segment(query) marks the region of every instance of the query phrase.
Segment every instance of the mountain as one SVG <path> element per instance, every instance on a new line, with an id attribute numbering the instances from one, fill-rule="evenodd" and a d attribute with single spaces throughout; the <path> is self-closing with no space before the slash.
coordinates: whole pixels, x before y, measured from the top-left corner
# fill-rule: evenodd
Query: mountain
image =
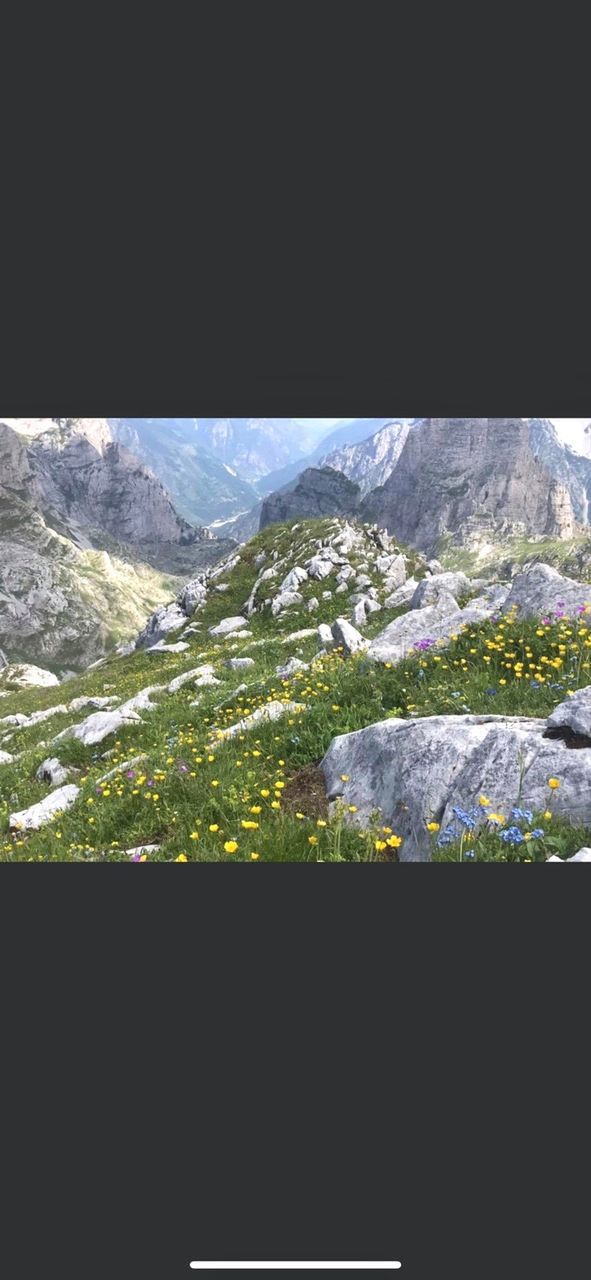
<path id="1" fill-rule="evenodd" d="M 257 493 L 243 473 L 239 474 L 235 467 L 217 457 L 203 443 L 209 433 L 201 431 L 195 419 L 127 419 L 110 419 L 113 436 L 127 447 L 157 475 L 172 496 L 176 507 L 187 519 L 207 525 L 247 511 L 257 503 Z"/>
<path id="2" fill-rule="evenodd" d="M 573 509 L 567 489 L 534 457 L 528 424 L 520 418 L 475 419 L 425 419 L 408 436 L 398 462 L 388 481 L 365 497 L 360 513 L 361 519 L 382 522 L 390 532 L 422 550 L 436 553 L 441 538 L 450 533 L 457 542 L 485 537 L 492 541 L 498 533 L 521 529 L 526 533 L 570 538 L 575 531 Z"/>
<path id="3" fill-rule="evenodd" d="M 340 471 L 359 486 L 363 496 L 375 488 L 386 482 L 397 463 L 411 428 L 409 423 L 389 423 L 368 439 L 356 444 L 350 444 L 335 449 L 322 458 L 321 465 L 328 466 Z"/>
<path id="4" fill-rule="evenodd" d="M 533 452 L 551 474 L 562 483 L 569 492 L 576 518 L 583 523 L 589 523 L 589 516 L 591 496 L 591 459 L 582 455 L 560 440 L 555 428 L 548 419 L 529 418 L 527 422 Z"/>
<path id="5" fill-rule="evenodd" d="M 365 419 L 354 419 L 333 429 L 322 438 L 310 452 L 283 467 L 271 471 L 257 483 L 258 492 L 264 496 L 277 490 L 296 480 L 298 475 L 307 468 L 326 462 L 331 453 L 348 445 L 354 445 L 374 435 L 390 420 L 386 419 L 363 418 Z"/>
<path id="6" fill-rule="evenodd" d="M 326 516 L 353 516 L 359 505 L 360 489 L 340 472 L 328 467 L 306 469 L 299 477 L 294 488 L 287 487 L 265 498 L 262 505 L 259 526 L 261 530 L 274 523 L 283 523 L 295 520 L 320 518 Z"/>
<path id="7" fill-rule="evenodd" d="M 131 632 L 147 607 L 170 592 L 171 582 L 222 557 L 231 543 L 215 540 L 207 530 L 194 528 L 177 515 L 163 486 L 138 460 L 113 439 L 105 419 L 11 420 L 0 422 L 0 646 L 6 658 L 31 661 L 40 660 L 61 668 L 85 666 Z"/>

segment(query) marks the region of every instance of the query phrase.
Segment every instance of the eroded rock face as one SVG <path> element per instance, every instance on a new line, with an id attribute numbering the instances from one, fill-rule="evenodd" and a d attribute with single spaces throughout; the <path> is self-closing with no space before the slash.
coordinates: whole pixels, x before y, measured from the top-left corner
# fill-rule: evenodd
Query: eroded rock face
<path id="1" fill-rule="evenodd" d="M 545 738 L 546 721 L 534 719 L 468 715 L 432 717 L 413 721 L 386 720 L 359 732 L 334 739 L 321 765 L 331 801 L 341 797 L 358 811 L 346 819 L 364 827 L 379 808 L 383 821 L 405 840 L 399 852 L 402 861 L 428 861 L 433 846 L 425 825 L 429 821 L 439 822 L 443 831 L 454 819 L 453 806 L 468 810 L 478 806 L 481 793 L 492 801 L 492 810 L 508 817 L 514 804 L 538 813 L 546 808 L 549 799 L 548 778 L 560 778 L 560 789 L 552 793 L 552 811 L 577 826 L 591 822 L 591 750 L 569 750 L 564 741 Z M 342 775 L 351 780 L 343 784 Z"/>
<path id="2" fill-rule="evenodd" d="M 209 634 L 214 637 L 219 636 L 227 636 L 232 633 L 236 633 L 247 627 L 247 619 L 242 616 L 233 616 L 224 619 L 214 627 L 209 628 Z"/>
<path id="3" fill-rule="evenodd" d="M 591 748 L 591 686 L 576 691 L 573 696 L 555 708 L 548 718 L 548 729 L 555 731 L 565 729 L 578 736 L 589 739 L 589 744 Z"/>
<path id="4" fill-rule="evenodd" d="M 342 646 L 347 654 L 351 654 L 368 649 L 369 642 L 361 635 L 359 631 L 344 618 L 338 618 L 333 625 L 331 634 L 333 643 L 338 646 Z"/>
<path id="5" fill-rule="evenodd" d="M 504 605 L 504 613 L 516 608 L 519 616 L 543 618 L 545 616 L 562 615 L 573 616 L 588 605 L 591 611 L 591 586 L 566 577 L 548 565 L 538 564 L 515 577 Z"/>
<path id="6" fill-rule="evenodd" d="M 69 770 L 62 766 L 60 760 L 56 757 L 44 760 L 37 770 L 35 776 L 38 781 L 47 783 L 51 786 L 61 786 L 66 782 L 69 775 Z"/>
<path id="7" fill-rule="evenodd" d="M 394 620 L 373 641 L 368 651 L 368 658 L 373 661 L 395 664 L 421 646 L 428 647 L 428 641 L 447 640 L 458 631 L 462 623 L 462 613 L 453 597 L 448 592 L 439 600 L 438 604 L 412 611 Z"/>
<path id="8" fill-rule="evenodd" d="M 107 737 L 118 732 L 129 724 L 140 722 L 140 717 L 134 710 L 123 713 L 122 709 L 108 712 L 95 712 L 80 724 L 70 726 L 64 730 L 54 739 L 56 743 L 66 739 L 74 738 L 86 745 L 95 745 L 100 743 Z"/>
<path id="9" fill-rule="evenodd" d="M 561 538 L 571 537 L 574 531 L 574 519 L 570 499 L 565 489 L 536 459 L 531 448 L 527 424 L 520 419 L 426 419 L 409 433 L 397 464 L 386 483 L 369 494 L 362 503 L 359 513 L 362 520 L 377 520 L 397 537 L 427 553 L 435 551 L 442 535 L 449 531 L 461 540 L 463 526 L 470 522 L 479 521 Z"/>
<path id="10" fill-rule="evenodd" d="M 281 490 L 269 495 L 263 502 L 260 519 L 260 531 L 274 523 L 284 523 L 295 519 L 319 518 L 332 515 L 353 515 L 359 506 L 360 496 L 359 486 L 351 482 L 344 474 L 329 467 L 309 468 L 300 475 L 296 487 L 288 491 Z"/>
<path id="11" fill-rule="evenodd" d="M 410 609 L 420 609 L 432 604 L 436 604 L 448 593 L 457 601 L 458 597 L 468 594 L 470 590 L 470 581 L 464 573 L 441 572 L 437 577 L 426 578 L 419 583 L 411 600 Z"/>

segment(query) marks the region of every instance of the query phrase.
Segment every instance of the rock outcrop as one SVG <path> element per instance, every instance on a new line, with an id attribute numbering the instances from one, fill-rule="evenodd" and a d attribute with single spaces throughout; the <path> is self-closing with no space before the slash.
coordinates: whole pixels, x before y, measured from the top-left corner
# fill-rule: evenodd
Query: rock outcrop
<path id="1" fill-rule="evenodd" d="M 573 536 L 574 517 L 568 492 L 536 459 L 531 447 L 527 423 L 519 418 L 495 419 L 426 419 L 409 433 L 398 462 L 388 481 L 365 498 L 359 511 L 360 519 L 377 521 L 402 540 L 427 553 L 436 552 L 442 535 L 451 532 L 460 543 L 467 527 L 472 533 L 479 524 L 491 531 L 543 534 L 564 539 Z"/>
<path id="2" fill-rule="evenodd" d="M 329 467 L 307 469 L 300 475 L 296 487 L 288 491 L 279 491 L 268 496 L 263 503 L 259 526 L 261 530 L 274 523 L 283 523 L 299 519 L 321 518 L 328 515 L 343 516 L 353 516 L 358 509 L 360 500 L 360 488 L 341 473 Z"/>
<path id="3" fill-rule="evenodd" d="M 321 463 L 322 467 L 331 467 L 341 472 L 358 485 L 362 496 L 385 483 L 395 468 L 411 428 L 408 423 L 389 423 L 368 439 L 356 444 L 346 445 L 333 451 L 323 458 Z"/>

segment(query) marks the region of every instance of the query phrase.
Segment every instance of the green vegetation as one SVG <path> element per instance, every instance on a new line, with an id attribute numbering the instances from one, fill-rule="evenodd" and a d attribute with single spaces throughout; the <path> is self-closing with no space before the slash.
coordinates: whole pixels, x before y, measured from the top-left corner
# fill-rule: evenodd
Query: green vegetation
<path id="1" fill-rule="evenodd" d="M 348 657 L 337 649 L 313 662 L 319 644 L 316 635 L 285 643 L 290 633 L 335 619 L 335 601 L 320 600 L 327 581 L 306 585 L 302 595 L 317 594 L 321 608 L 310 615 L 304 603 L 273 620 L 268 609 L 254 614 L 249 623 L 250 636 L 218 641 L 207 630 L 225 617 L 242 612 L 258 572 L 254 560 L 265 550 L 269 566 L 274 552 L 288 560 L 272 583 L 262 585 L 272 595 L 290 566 L 313 555 L 317 540 L 335 530 L 335 521 L 327 520 L 267 529 L 240 551 L 240 563 L 225 577 L 227 592 L 211 591 L 206 606 L 194 616 L 200 628 L 184 654 L 150 654 L 144 651 L 106 662 L 56 688 L 12 692 L 0 701 L 0 717 L 46 709 L 77 697 L 116 694 L 122 702 L 149 685 L 162 685 L 203 663 L 212 663 L 219 684 L 197 690 L 191 681 L 175 694 L 156 694 L 157 708 L 98 746 L 86 747 L 74 740 L 51 744 L 64 727 L 80 722 L 91 710 L 63 713 L 28 729 L 3 728 L 10 737 L 0 748 L 20 756 L 11 764 L 0 766 L 0 859 L 6 861 L 128 861 L 126 850 L 149 843 L 161 846 L 148 861 L 396 861 L 396 833 L 373 824 L 366 832 L 345 825 L 346 804 L 331 818 L 317 767 L 333 738 L 365 727 L 388 716 L 410 718 L 437 714 L 488 713 L 545 717 L 571 691 L 591 683 L 591 623 L 584 619 L 543 624 L 506 618 L 468 627 L 443 648 L 434 647 L 393 667 L 370 665 L 363 656 Z M 474 848 L 476 861 L 543 861 L 551 851 L 566 856 L 590 841 L 589 834 L 532 814 L 533 828 L 543 828 L 546 836 L 507 846 L 493 827 L 471 841 L 439 849 L 433 836 L 436 861 L 462 860 Z M 75 806 L 37 833 L 8 832 L 8 817 L 47 796 L 47 786 L 35 780 L 36 769 L 49 754 L 76 771 L 68 780 L 82 787 Z M 218 734 L 256 710 L 276 700 L 297 703 L 299 708 L 220 744 Z M 276 667 L 295 654 L 312 666 L 285 681 L 277 676 Z M 373 613 L 364 632 L 370 639 L 405 609 Z M 225 666 L 228 657 L 253 657 L 255 665 L 241 672 Z M 101 781 L 110 770 L 120 770 L 110 780 Z M 422 573 L 419 556 L 413 570 Z"/>

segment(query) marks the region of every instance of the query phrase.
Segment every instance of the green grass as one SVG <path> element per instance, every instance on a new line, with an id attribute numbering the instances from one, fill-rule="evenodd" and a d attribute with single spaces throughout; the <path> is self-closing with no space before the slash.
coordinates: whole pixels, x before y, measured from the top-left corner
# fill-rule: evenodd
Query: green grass
<path id="1" fill-rule="evenodd" d="M 63 714 L 30 729 L 17 730 L 0 748 L 23 754 L 13 764 L 0 767 L 0 859 L 44 861 L 126 861 L 125 850 L 147 842 L 161 845 L 149 861 L 171 861 L 183 856 L 192 861 L 275 861 L 394 861 L 396 856 L 374 825 L 363 833 L 345 824 L 343 812 L 330 819 L 307 777 L 337 735 L 352 732 L 391 716 L 408 718 L 466 712 L 545 717 L 572 690 L 590 683 L 591 637 L 586 624 L 504 621 L 469 627 L 447 646 L 410 657 L 397 667 L 375 666 L 362 657 L 333 652 L 287 682 L 279 680 L 274 668 L 295 653 L 310 663 L 319 647 L 316 636 L 286 644 L 283 636 L 324 620 L 320 612 L 309 615 L 303 605 L 278 622 L 268 610 L 254 615 L 249 625 L 253 637 L 218 643 L 207 631 L 223 617 L 241 612 L 257 572 L 253 562 L 262 549 L 277 550 L 289 559 L 271 585 L 275 591 L 293 563 L 300 563 L 315 551 L 314 541 L 334 528 L 334 521 L 318 521 L 296 530 L 271 526 L 240 551 L 241 561 L 228 576 L 229 592 L 212 594 L 196 618 L 202 628 L 183 655 L 137 653 L 105 664 L 57 688 L 22 691 L 0 700 L 0 718 L 17 711 L 28 713 L 84 695 L 116 693 L 123 701 L 150 684 L 167 684 L 173 677 L 204 662 L 212 662 L 221 685 L 196 691 L 188 684 L 176 694 L 161 696 L 157 709 L 94 748 L 70 740 L 53 746 L 50 740 L 68 724 L 79 722 L 89 711 Z M 7 817 L 46 796 L 48 788 L 34 779 L 39 763 L 50 753 L 78 772 L 70 778 L 83 789 L 76 806 L 38 833 L 9 834 Z M 479 836 L 476 861 L 543 860 L 551 850 L 565 856 L 589 842 L 589 834 L 553 820 L 544 840 L 508 848 L 493 831 Z M 273 699 L 298 701 L 305 709 L 212 749 L 217 732 Z M 140 753 L 147 761 L 99 788 L 100 777 Z M 365 633 L 370 638 L 406 609 L 371 614 Z M 228 656 L 253 656 L 255 667 L 233 672 L 224 665 Z M 463 860 L 467 845 L 436 850 L 436 861 Z M 325 620 L 336 617 L 334 596 Z M 242 682 L 249 687 L 241 696 L 233 693 Z M 238 846 L 231 854 L 223 848 L 228 841 Z M 348 597 L 343 597 L 343 613 L 349 614 Z M 326 584 L 318 582 L 314 593 L 320 595 Z"/>

